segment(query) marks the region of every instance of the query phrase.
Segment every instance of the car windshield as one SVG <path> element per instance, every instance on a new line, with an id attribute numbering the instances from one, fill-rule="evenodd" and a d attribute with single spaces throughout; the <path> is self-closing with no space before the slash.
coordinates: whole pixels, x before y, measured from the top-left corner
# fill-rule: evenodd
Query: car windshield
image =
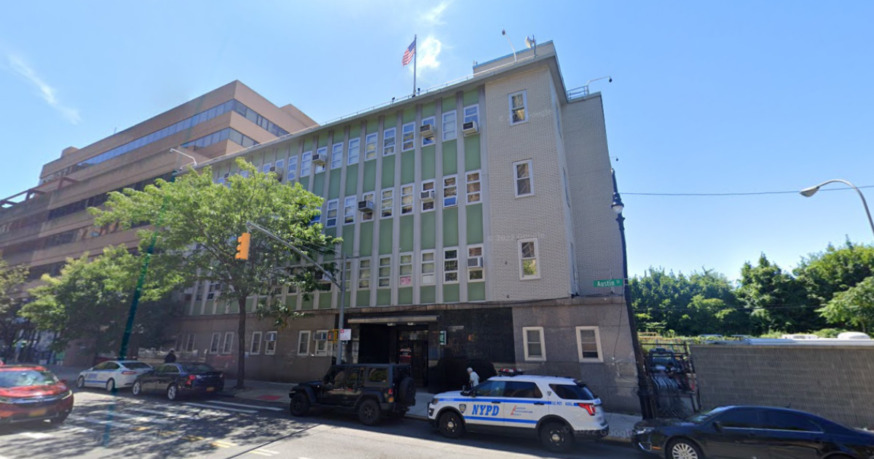
<path id="1" fill-rule="evenodd" d="M 211 372 L 216 371 L 212 367 L 206 364 L 183 364 L 183 371 L 190 373 L 200 373 Z"/>
<path id="2" fill-rule="evenodd" d="M 59 382 L 55 376 L 51 372 L 28 369 L 5 371 L 0 371 L 0 388 L 26 387 L 29 386 L 43 386 L 55 384 Z"/>
<path id="3" fill-rule="evenodd" d="M 131 369 L 147 369 L 151 368 L 148 364 L 141 362 L 124 362 L 123 365 L 128 368 Z"/>
<path id="4" fill-rule="evenodd" d="M 698 424 L 703 422 L 721 413 L 727 409 L 726 407 L 719 407 L 712 410 L 693 414 L 685 418 L 686 421 Z"/>

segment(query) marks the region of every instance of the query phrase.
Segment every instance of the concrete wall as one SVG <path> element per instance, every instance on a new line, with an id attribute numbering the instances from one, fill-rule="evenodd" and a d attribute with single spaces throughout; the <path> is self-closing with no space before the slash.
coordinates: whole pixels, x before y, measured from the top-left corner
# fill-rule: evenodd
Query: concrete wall
<path id="1" fill-rule="evenodd" d="M 874 346 L 810 345 L 749 346 L 745 345 L 722 346 L 707 345 L 692 347 L 691 351 L 698 381 L 702 407 L 708 409 L 721 405 L 740 404 L 780 406 L 808 411 L 852 427 L 874 427 Z"/>

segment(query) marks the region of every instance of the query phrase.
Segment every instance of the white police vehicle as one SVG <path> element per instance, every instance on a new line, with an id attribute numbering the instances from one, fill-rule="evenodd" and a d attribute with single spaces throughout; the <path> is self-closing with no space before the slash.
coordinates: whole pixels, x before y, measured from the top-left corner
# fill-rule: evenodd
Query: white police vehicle
<path id="1" fill-rule="evenodd" d="M 609 429 L 600 400 L 580 381 L 563 377 L 526 375 L 521 376 L 499 376 L 493 377 L 470 390 L 447 392 L 435 395 L 428 407 L 429 420 L 445 437 L 458 438 L 466 431 L 488 431 L 516 435 L 523 433 L 536 435 L 548 450 L 562 453 L 571 449 L 576 438 L 598 439 L 607 435 Z"/>

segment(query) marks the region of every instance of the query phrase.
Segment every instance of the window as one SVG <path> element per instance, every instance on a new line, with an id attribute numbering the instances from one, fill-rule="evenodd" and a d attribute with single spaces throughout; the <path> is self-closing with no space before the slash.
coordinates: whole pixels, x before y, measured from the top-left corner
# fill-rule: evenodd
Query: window
<path id="1" fill-rule="evenodd" d="M 301 356 L 305 356 L 309 354 L 309 348 L 311 332 L 307 330 L 299 331 L 299 339 L 298 346 L 297 355 Z"/>
<path id="2" fill-rule="evenodd" d="M 321 147 L 317 149 L 317 154 L 324 160 L 326 160 L 327 156 L 327 147 Z M 315 168 L 315 173 L 320 173 L 325 171 L 325 166 L 321 164 L 317 164 Z"/>
<path id="3" fill-rule="evenodd" d="M 475 122 L 479 125 L 478 114 L 478 105 L 471 105 L 473 106 L 464 107 L 464 115 L 463 122 L 466 123 L 471 121 Z"/>
<path id="4" fill-rule="evenodd" d="M 265 337 L 265 346 L 264 355 L 274 355 L 276 350 L 277 336 L 277 331 L 267 331 Z"/>
<path id="5" fill-rule="evenodd" d="M 331 166 L 331 170 L 336 169 L 342 167 L 343 161 L 343 142 L 332 145 Z"/>
<path id="6" fill-rule="evenodd" d="M 358 289 L 370 289 L 371 271 L 371 260 L 367 259 L 360 259 L 359 264 Z"/>
<path id="7" fill-rule="evenodd" d="M 344 205 L 344 224 L 354 224 L 355 220 L 355 214 L 357 211 L 357 196 L 349 196 L 345 198 Z"/>
<path id="8" fill-rule="evenodd" d="M 279 181 L 282 182 L 283 177 L 284 161 L 282 160 L 277 160 L 275 164 L 275 166 L 274 170 L 277 175 Z"/>
<path id="9" fill-rule="evenodd" d="M 512 381 L 507 381 L 504 391 L 504 397 L 537 399 L 544 398 L 542 393 L 534 382 Z"/>
<path id="10" fill-rule="evenodd" d="M 407 151 L 413 149 L 415 145 L 415 128 L 416 126 L 414 122 L 410 123 L 402 125 L 402 151 Z"/>
<path id="11" fill-rule="evenodd" d="M 457 205 L 457 177 L 453 175 L 454 176 L 443 177 L 443 207 L 453 207 Z"/>
<path id="12" fill-rule="evenodd" d="M 435 270 L 436 266 L 435 259 L 435 252 L 432 250 L 421 252 L 421 285 L 435 285 Z"/>
<path id="13" fill-rule="evenodd" d="M 185 350 L 189 351 L 193 351 L 195 348 L 195 343 L 196 337 L 193 333 L 188 336 L 187 346 L 186 344 Z"/>
<path id="14" fill-rule="evenodd" d="M 258 331 L 252 333 L 252 337 L 250 347 L 250 351 L 249 349 L 250 354 L 260 354 L 261 345 L 262 337 L 262 332 Z"/>
<path id="15" fill-rule="evenodd" d="M 378 133 L 372 133 L 365 136 L 365 161 L 375 159 L 377 154 L 377 149 Z"/>
<path id="16" fill-rule="evenodd" d="M 481 183 L 480 170 L 466 173 L 467 188 L 466 203 L 471 204 L 481 202 Z"/>
<path id="17" fill-rule="evenodd" d="M 420 199 L 422 206 L 422 212 L 433 211 L 435 208 L 435 184 L 433 180 L 429 180 L 422 182 L 421 187 L 421 191 L 422 191 Z"/>
<path id="18" fill-rule="evenodd" d="M 487 381 L 480 384 L 475 388 L 474 393 L 476 396 L 495 397 L 504 397 L 506 382 L 504 381 L 493 381 Z"/>
<path id="19" fill-rule="evenodd" d="M 549 386 L 559 398 L 567 400 L 594 400 L 597 398 L 585 384 L 581 383 L 574 384 L 576 385 L 562 384 L 550 384 Z"/>
<path id="20" fill-rule="evenodd" d="M 393 213 L 393 189 L 387 189 L 381 191 L 381 206 L 380 206 L 382 218 L 390 218 Z"/>
<path id="21" fill-rule="evenodd" d="M 474 282 L 484 281 L 483 262 L 483 245 L 477 245 L 468 247 L 468 280 Z"/>
<path id="22" fill-rule="evenodd" d="M 523 240 L 519 240 L 520 274 L 520 280 L 532 279 L 536 279 L 540 277 L 538 258 L 538 243 L 536 239 L 527 239 Z"/>
<path id="23" fill-rule="evenodd" d="M 369 202 L 373 206 L 375 202 L 375 192 L 368 192 L 363 194 L 362 201 Z M 361 221 L 364 222 L 373 220 L 374 212 L 370 211 L 366 211 L 361 213 Z"/>
<path id="24" fill-rule="evenodd" d="M 800 432 L 822 432 L 822 428 L 812 420 L 801 414 L 774 410 L 764 410 L 764 428 L 771 430 L 780 430 Z"/>
<path id="25" fill-rule="evenodd" d="M 386 255 L 379 258 L 378 279 L 378 288 L 390 288 L 391 268 L 391 255 Z"/>
<path id="26" fill-rule="evenodd" d="M 213 333 L 212 335 L 209 353 L 211 354 L 215 354 L 219 353 L 221 337 L 221 333 Z"/>
<path id="27" fill-rule="evenodd" d="M 383 152 L 384 156 L 392 155 L 395 153 L 396 133 L 396 128 L 389 128 L 384 131 L 383 146 Z"/>
<path id="28" fill-rule="evenodd" d="M 741 429 L 759 429 L 765 426 L 762 414 L 760 410 L 751 408 L 735 408 L 728 410 L 722 414 L 717 416 L 715 420 L 721 422 L 724 428 Z"/>
<path id="29" fill-rule="evenodd" d="M 328 343 L 327 336 L 328 330 L 317 330 L 315 333 L 316 338 L 315 343 L 315 349 L 314 354 L 317 356 L 323 356 L 327 355 L 327 347 Z"/>
<path id="30" fill-rule="evenodd" d="M 296 155 L 288 158 L 287 181 L 291 182 L 297 178 L 297 168 L 298 158 Z"/>
<path id="31" fill-rule="evenodd" d="M 513 125 L 523 123 L 527 121 L 527 95 L 526 91 L 522 91 L 509 95 L 509 106 L 510 124 Z"/>
<path id="32" fill-rule="evenodd" d="M 347 159 L 347 165 L 351 165 L 359 163 L 360 151 L 360 138 L 349 139 L 349 145 Z"/>
<path id="33" fill-rule="evenodd" d="M 526 361 L 546 361 L 544 343 L 544 336 L 543 327 L 523 327 L 524 351 Z"/>
<path id="34" fill-rule="evenodd" d="M 513 163 L 515 182 L 515 196 L 518 197 L 533 195 L 533 186 L 531 174 L 532 162 L 531 160 L 522 161 Z"/>
<path id="35" fill-rule="evenodd" d="M 339 203 L 337 199 L 327 201 L 326 212 L 326 227 L 335 227 L 337 223 L 337 219 L 338 209 Z"/>
<path id="36" fill-rule="evenodd" d="M 350 291 L 350 286 L 353 282 L 352 277 L 352 261 L 346 261 L 344 269 L 344 286 L 346 291 Z"/>
<path id="37" fill-rule="evenodd" d="M 234 336 L 234 332 L 225 332 L 224 339 L 222 347 L 222 354 L 229 354 L 232 352 Z"/>
<path id="38" fill-rule="evenodd" d="M 300 171 L 300 175 L 301 179 L 305 178 L 310 176 L 311 172 L 312 158 L 312 151 L 307 151 L 302 154 L 301 164 Z"/>
<path id="39" fill-rule="evenodd" d="M 601 351 L 599 332 L 599 328 L 594 326 L 578 326 L 576 329 L 578 353 L 579 362 L 603 362 L 603 357 Z"/>
<path id="40" fill-rule="evenodd" d="M 272 167 L 272 163 L 267 163 L 263 165 L 262 164 L 261 172 L 266 174 L 267 173 L 269 172 Z"/>
<path id="41" fill-rule="evenodd" d="M 458 248 L 444 249 L 444 283 L 458 283 Z"/>
<path id="42" fill-rule="evenodd" d="M 453 111 L 446 112 L 442 114 L 442 140 L 446 141 L 454 139 L 457 137 L 457 114 L 455 110 L 451 110 Z"/>
<path id="43" fill-rule="evenodd" d="M 431 130 L 433 134 L 429 137 L 421 136 L 421 143 L 423 147 L 426 146 L 435 144 L 436 126 L 436 122 L 434 117 L 429 117 L 422 120 L 422 125 L 429 125 Z"/>
<path id="44" fill-rule="evenodd" d="M 410 184 L 408 185 L 403 185 L 401 188 L 401 215 L 405 215 L 413 213 L 414 198 L 413 193 L 414 185 Z"/>
<path id="45" fill-rule="evenodd" d="M 399 287 L 405 287 L 412 286 L 413 268 L 413 253 L 403 253 L 399 255 Z"/>

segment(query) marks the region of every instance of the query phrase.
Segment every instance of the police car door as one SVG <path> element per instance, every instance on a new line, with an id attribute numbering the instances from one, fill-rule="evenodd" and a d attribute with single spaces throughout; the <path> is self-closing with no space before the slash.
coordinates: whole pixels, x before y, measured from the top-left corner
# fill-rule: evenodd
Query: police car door
<path id="1" fill-rule="evenodd" d="M 463 401 L 459 405 L 459 410 L 462 414 L 467 425 L 472 426 L 505 427 L 504 416 L 504 395 L 505 381 L 487 381 L 478 385 L 472 390 L 471 397 Z"/>
<path id="2" fill-rule="evenodd" d="M 549 405 L 544 398 L 543 394 L 535 382 L 527 381 L 507 381 L 505 389 L 505 400 L 502 404 L 503 411 L 502 416 L 507 427 L 532 429 L 536 427 L 538 421 L 549 413 Z"/>

